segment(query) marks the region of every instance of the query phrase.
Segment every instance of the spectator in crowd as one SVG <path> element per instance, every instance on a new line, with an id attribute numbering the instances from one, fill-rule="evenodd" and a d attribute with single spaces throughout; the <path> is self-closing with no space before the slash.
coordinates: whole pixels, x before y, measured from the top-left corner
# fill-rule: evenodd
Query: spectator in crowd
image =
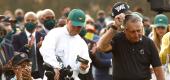
<path id="1" fill-rule="evenodd" d="M 66 25 L 63 27 L 53 29 L 46 35 L 44 40 L 40 49 L 40 51 L 43 57 L 44 62 L 47 63 L 52 66 L 53 69 L 54 67 L 55 77 L 54 75 L 54 80 L 57 80 L 63 77 L 58 77 L 61 75 L 59 71 L 64 67 L 70 66 L 73 71 L 73 75 L 71 76 L 75 79 L 73 80 L 79 80 L 78 77 L 78 73 L 86 74 L 89 71 L 91 60 L 89 57 L 88 49 L 87 45 L 83 39 L 78 35 L 82 28 L 83 27 L 85 26 L 85 13 L 80 9 L 74 9 L 72 10 L 71 10 L 68 16 Z M 83 58 L 89 61 L 87 62 L 89 63 L 77 62 L 76 60 L 78 55 Z M 60 59 L 62 60 L 57 60 Z M 50 56 L 49 54 L 50 52 Z"/>
<path id="2" fill-rule="evenodd" d="M 2 24 L 6 27 L 3 27 L 7 30 L 7 34 L 8 33 L 13 31 L 12 26 L 10 23 L 12 20 L 12 18 L 8 16 L 4 15 L 3 14 L 3 19 L 1 19 L 1 23 L 4 23 Z"/>
<path id="3" fill-rule="evenodd" d="M 162 14 L 159 14 L 155 16 L 154 21 L 154 26 L 151 33 L 149 37 L 152 39 L 158 51 L 158 54 L 160 52 L 161 42 L 161 40 L 163 36 L 167 31 L 168 23 L 168 17 L 166 15 Z"/>
<path id="4" fill-rule="evenodd" d="M 151 22 L 149 17 L 144 17 L 143 19 L 143 23 L 145 34 L 145 36 L 148 36 L 150 33 L 152 29 L 150 25 L 151 25 Z"/>
<path id="5" fill-rule="evenodd" d="M 13 57 L 12 62 L 12 66 L 11 64 L 12 68 L 13 72 L 14 70 L 15 76 L 10 80 L 33 80 L 32 76 L 31 75 L 31 63 L 29 59 L 27 54 L 26 53 L 18 52 L 14 52 L 17 54 Z"/>
<path id="6" fill-rule="evenodd" d="M 16 21 L 16 27 L 20 29 L 21 30 L 23 30 L 24 26 L 24 15 L 25 15 L 23 10 L 19 8 L 15 10 L 14 14 Z"/>
<path id="7" fill-rule="evenodd" d="M 43 25 L 42 28 L 43 28 L 40 32 L 43 36 L 44 38 L 45 34 L 46 36 L 48 32 L 55 27 L 56 22 L 55 21 L 55 14 L 53 10 L 49 9 L 45 9 L 44 11 L 43 9 L 42 16 L 42 21 Z"/>
<path id="8" fill-rule="evenodd" d="M 105 52 L 108 51 L 112 51 L 113 55 L 112 61 L 113 67 L 113 80 L 147 80 L 151 79 L 150 65 L 154 66 L 153 67 L 153 69 L 156 75 L 157 80 L 165 80 L 164 73 L 161 64 L 158 54 L 158 52 L 152 40 L 144 36 L 143 35 L 142 31 L 143 27 L 142 19 L 140 16 L 132 14 L 125 15 L 124 13 L 120 13 L 117 15 L 115 15 L 114 21 L 116 22 L 115 23 L 100 39 L 97 44 L 97 50 Z M 122 23 L 124 27 L 124 31 L 122 32 L 118 32 L 118 26 L 119 28 Z M 125 4 L 120 4 L 115 7 L 125 6 Z M 122 11 L 126 9 L 124 8 L 120 10 Z M 114 9 L 116 8 L 114 7 L 113 7 Z"/>
<path id="9" fill-rule="evenodd" d="M 42 66 L 43 66 L 43 60 L 41 55 L 39 51 L 39 48 L 42 42 L 42 37 L 41 33 L 37 32 L 36 33 L 37 19 L 36 14 L 33 12 L 27 12 L 24 17 L 24 19 L 25 29 L 19 34 L 14 36 L 13 39 L 13 43 L 14 51 L 22 52 L 27 53 L 29 58 L 32 63 L 32 75 L 34 79 L 40 78 L 44 78 L 43 77 L 44 70 Z"/>
<path id="10" fill-rule="evenodd" d="M 58 18 L 57 27 L 64 27 L 64 26 L 66 23 L 66 19 L 63 17 L 62 16 L 59 20 Z"/>
<path id="11" fill-rule="evenodd" d="M 100 63 L 100 65 L 95 65 L 95 80 L 112 80 L 112 52 L 111 51 L 109 52 L 102 52 L 98 51 L 97 53 L 96 51 L 96 57 L 100 60 L 98 60 Z M 107 31 L 105 29 L 107 28 L 103 28 L 100 32 L 100 36 L 101 36 Z M 112 23 L 111 23 L 107 25 L 112 25 Z M 99 66 L 102 65 L 104 66 Z"/>
<path id="12" fill-rule="evenodd" d="M 86 14 L 86 24 L 89 24 L 94 25 L 95 23 L 94 19 L 88 14 Z"/>
<path id="13" fill-rule="evenodd" d="M 10 25 L 12 26 L 8 26 L 6 27 L 8 32 L 11 32 L 15 26 L 15 19 L 13 14 L 10 10 L 6 10 L 3 15 L 7 18 L 4 19 L 9 21 L 13 21 L 14 22 Z M 7 21 L 3 21 L 5 22 Z"/>
<path id="14" fill-rule="evenodd" d="M 12 11 L 10 10 L 5 10 L 3 14 L 3 15 L 7 16 L 11 18 L 11 20 L 15 19 Z"/>
<path id="15" fill-rule="evenodd" d="M 158 55 L 160 55 L 160 59 L 161 59 L 163 66 L 164 64 L 164 69 L 166 77 L 168 74 L 169 76 L 170 68 L 170 63 L 169 65 L 170 58 L 170 54 L 169 56 L 170 49 L 169 51 L 170 47 L 170 41 L 169 43 L 170 39 L 170 31 L 169 33 L 170 29 L 169 31 L 170 27 L 169 24 L 167 28 L 167 33 L 163 35 L 163 36 L 161 40 L 160 54 Z"/>
<path id="16" fill-rule="evenodd" d="M 38 10 L 36 14 L 38 19 L 38 23 L 36 29 L 39 33 L 43 28 L 42 29 L 43 25 L 43 20 L 42 16 L 43 14 L 43 10 L 39 10 L 39 12 Z"/>
<path id="17" fill-rule="evenodd" d="M 101 29 L 106 27 L 105 19 L 106 15 L 104 11 L 103 10 L 99 10 L 97 13 L 97 19 L 95 24 L 97 31 L 98 35 Z"/>
<path id="18" fill-rule="evenodd" d="M 169 74 L 170 70 L 170 65 L 169 64 L 170 58 L 170 54 L 169 56 L 170 52 L 170 32 L 168 32 L 162 37 L 161 48 L 160 53 L 159 53 L 161 61 L 164 66 L 165 75 Z"/>
<path id="19" fill-rule="evenodd" d="M 67 18 L 69 13 L 71 10 L 71 8 L 69 7 L 65 7 L 62 12 L 62 17 L 64 17 L 66 19 Z"/>
<path id="20" fill-rule="evenodd" d="M 13 51 L 12 43 L 7 39 L 6 38 L 7 33 L 8 34 L 6 29 L 5 28 L 4 24 L 1 22 L 0 23 L 0 68 L 1 66 L 0 71 L 0 79 L 4 79 L 4 78 L 8 80 L 12 77 L 11 76 L 10 74 L 7 74 L 11 72 L 10 70 L 6 71 L 6 68 L 8 68 L 8 62 L 10 61 L 14 54 Z M 3 73 L 5 77 L 3 78 L 1 78 L 1 76 Z"/>

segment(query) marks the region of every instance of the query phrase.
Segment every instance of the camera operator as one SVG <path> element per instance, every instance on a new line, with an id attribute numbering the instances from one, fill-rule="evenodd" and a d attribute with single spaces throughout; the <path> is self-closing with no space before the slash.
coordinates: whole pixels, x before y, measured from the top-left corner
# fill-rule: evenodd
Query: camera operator
<path id="1" fill-rule="evenodd" d="M 62 74 L 58 71 L 63 68 L 61 67 L 67 67 L 69 64 L 73 71 L 73 75 L 71 76 L 75 79 L 73 80 L 79 80 L 78 77 L 78 73 L 86 74 L 89 70 L 91 61 L 90 57 L 89 59 L 88 47 L 84 40 L 79 36 L 79 33 L 81 30 L 85 25 L 85 13 L 80 9 L 73 9 L 69 14 L 68 16 L 66 25 L 63 27 L 55 28 L 50 31 L 49 32 L 45 37 L 45 38 L 40 49 L 40 51 L 43 57 L 44 62 L 45 62 L 51 65 L 54 69 L 55 74 L 54 79 L 55 80 L 59 80 L 60 74 Z M 83 58 L 87 60 L 88 60 L 88 64 L 87 64 L 77 61 L 77 57 L 78 55 Z M 63 65 L 60 65 L 60 63 L 56 58 L 56 56 L 59 56 L 63 62 Z"/>

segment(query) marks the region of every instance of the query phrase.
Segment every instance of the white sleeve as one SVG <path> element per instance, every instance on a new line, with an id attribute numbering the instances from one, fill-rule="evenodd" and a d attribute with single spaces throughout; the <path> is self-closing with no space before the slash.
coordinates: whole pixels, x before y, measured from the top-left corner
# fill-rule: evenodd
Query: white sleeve
<path id="1" fill-rule="evenodd" d="M 49 31 L 47 35 L 45 37 L 42 43 L 42 46 L 40 48 L 40 52 L 43 58 L 44 62 L 50 64 L 52 66 L 54 67 L 52 68 L 57 68 L 61 69 L 61 66 L 60 66 L 58 61 L 57 61 L 55 53 L 56 45 L 58 40 L 56 39 L 60 39 L 56 37 L 58 37 L 58 35 L 57 31 L 53 30 L 52 30 L 50 31 Z"/>
<path id="2" fill-rule="evenodd" d="M 81 47 L 82 50 L 80 56 L 81 57 L 89 61 L 88 66 L 89 66 L 85 71 L 81 70 L 78 66 L 78 68 L 81 74 L 85 74 L 89 72 L 87 71 L 89 71 L 91 62 L 92 62 L 89 56 L 89 53 L 87 44 L 84 42 L 82 45 L 82 49 Z M 80 63 L 77 65 L 80 66 Z"/>

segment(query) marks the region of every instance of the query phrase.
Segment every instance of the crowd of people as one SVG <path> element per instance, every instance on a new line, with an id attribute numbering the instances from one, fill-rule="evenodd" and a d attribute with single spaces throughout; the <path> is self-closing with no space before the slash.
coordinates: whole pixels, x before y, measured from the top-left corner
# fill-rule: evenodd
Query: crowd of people
<path id="1" fill-rule="evenodd" d="M 14 15 L 8 11 L 1 15 L 0 16 L 0 80 L 167 80 L 167 75 L 170 74 L 169 56 L 170 52 L 170 37 L 168 17 L 163 14 L 158 14 L 154 17 L 153 24 L 152 21 L 149 17 L 142 15 L 143 13 L 137 10 L 134 11 L 129 9 L 130 6 L 124 2 L 118 2 L 113 5 L 112 11 L 111 15 L 107 15 L 104 10 L 99 10 L 96 15 L 96 20 L 90 15 L 86 13 L 81 9 L 72 9 L 68 7 L 63 10 L 63 15 L 58 19 L 55 18 L 55 14 L 53 10 L 49 9 L 40 10 L 36 12 L 31 11 L 25 12 L 21 9 L 16 9 Z"/>

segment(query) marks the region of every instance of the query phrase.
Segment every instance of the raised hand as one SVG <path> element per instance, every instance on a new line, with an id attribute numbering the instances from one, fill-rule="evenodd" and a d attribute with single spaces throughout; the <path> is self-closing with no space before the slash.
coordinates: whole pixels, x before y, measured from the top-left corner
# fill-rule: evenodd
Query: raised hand
<path id="1" fill-rule="evenodd" d="M 37 47 L 40 48 L 42 44 L 43 38 L 44 37 L 41 37 L 39 43 L 38 41 Z"/>
<path id="2" fill-rule="evenodd" d="M 126 14 L 122 13 L 120 14 L 116 16 L 115 15 L 114 22 L 115 20 L 115 25 L 116 27 L 120 27 L 123 23 L 124 18 L 125 20 L 125 15 Z"/>
<path id="3" fill-rule="evenodd" d="M 23 69 L 22 72 L 22 79 L 25 80 L 32 80 L 31 71 L 29 68 L 25 68 L 27 69 Z"/>

